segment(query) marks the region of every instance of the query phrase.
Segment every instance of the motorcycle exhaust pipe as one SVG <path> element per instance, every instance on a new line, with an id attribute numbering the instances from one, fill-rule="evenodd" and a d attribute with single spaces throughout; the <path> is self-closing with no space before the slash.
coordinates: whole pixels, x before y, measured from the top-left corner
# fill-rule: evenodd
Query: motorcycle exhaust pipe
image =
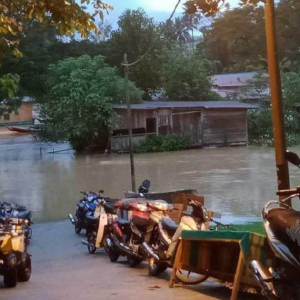
<path id="1" fill-rule="evenodd" d="M 111 237 L 113 238 L 113 243 L 116 248 L 121 252 L 129 256 L 141 257 L 139 255 L 131 250 L 130 247 L 127 246 L 122 243 L 121 244 L 115 236 Z"/>
<path id="2" fill-rule="evenodd" d="M 254 260 L 250 262 L 250 268 L 252 273 L 262 288 L 262 293 L 269 298 L 270 297 L 275 300 L 276 299 L 280 300 L 280 299 L 276 293 L 274 287 L 273 281 L 273 277 L 269 270 L 264 267 L 259 261 Z"/>
<path id="3" fill-rule="evenodd" d="M 72 224 L 74 225 L 75 224 L 75 220 L 73 216 L 71 215 L 73 214 L 69 214 L 69 218 Z"/>
<path id="4" fill-rule="evenodd" d="M 94 245 L 90 243 L 86 240 L 83 240 L 81 241 L 83 245 L 94 247 Z"/>
<path id="5" fill-rule="evenodd" d="M 150 246 L 145 242 L 143 242 L 142 245 L 142 247 L 148 255 L 152 257 L 157 261 L 159 261 L 159 259 L 158 255 L 154 253 Z"/>

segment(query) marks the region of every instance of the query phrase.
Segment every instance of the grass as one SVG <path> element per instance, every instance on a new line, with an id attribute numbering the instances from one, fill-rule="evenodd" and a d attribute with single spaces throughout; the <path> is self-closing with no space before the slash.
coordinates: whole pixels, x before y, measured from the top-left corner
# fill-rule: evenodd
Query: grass
<path id="1" fill-rule="evenodd" d="M 236 230 L 241 231 L 249 231 L 254 233 L 263 234 L 261 235 L 266 235 L 264 227 L 262 222 L 256 222 L 252 223 L 249 223 L 241 225 L 235 225 L 231 226 Z"/>
<path id="2" fill-rule="evenodd" d="M 247 231 L 260 234 L 265 236 L 266 235 L 264 227 L 262 222 L 252 222 L 254 223 L 250 223 L 239 225 L 232 225 L 228 230 L 243 231 Z M 221 230 L 225 230 L 227 229 L 219 229 Z"/>

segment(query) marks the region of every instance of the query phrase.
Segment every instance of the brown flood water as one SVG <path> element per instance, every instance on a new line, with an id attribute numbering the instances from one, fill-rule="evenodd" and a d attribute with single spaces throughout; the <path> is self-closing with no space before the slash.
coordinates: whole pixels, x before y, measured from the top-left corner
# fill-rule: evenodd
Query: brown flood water
<path id="1" fill-rule="evenodd" d="M 0 201 L 15 202 L 26 206 L 34 212 L 34 220 L 39 221 L 45 221 L 66 219 L 69 212 L 74 212 L 76 203 L 80 197 L 79 191 L 104 189 L 106 194 L 112 197 L 123 197 L 123 191 L 131 188 L 130 180 L 129 155 L 95 155 L 83 156 L 65 152 L 53 154 L 46 152 L 57 150 L 68 149 L 68 144 L 50 144 L 35 142 L 29 135 L 0 136 Z M 223 214 L 225 221 L 243 222 L 249 220 L 259 220 L 261 210 L 267 201 L 275 198 L 276 185 L 274 149 L 262 147 L 237 147 L 233 148 L 221 148 L 190 150 L 177 152 L 142 154 L 135 155 L 137 184 L 146 178 L 151 179 L 151 191 L 162 191 L 185 188 L 195 188 L 206 200 L 206 208 Z M 300 170 L 292 166 L 290 168 L 292 186 L 296 186 L 299 182 Z M 300 152 L 300 146 L 292 150 Z"/>

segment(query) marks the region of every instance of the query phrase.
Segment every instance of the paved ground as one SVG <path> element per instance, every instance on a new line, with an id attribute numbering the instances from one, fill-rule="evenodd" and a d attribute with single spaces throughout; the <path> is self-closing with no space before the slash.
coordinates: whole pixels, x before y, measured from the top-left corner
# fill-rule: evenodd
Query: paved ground
<path id="1" fill-rule="evenodd" d="M 51 223 L 37 224 L 33 226 L 33 238 L 29 251 L 32 255 L 33 269 L 31 280 L 27 283 L 19 283 L 16 288 L 7 289 L 0 285 L 0 299 L 11 300 L 93 300 L 97 299 L 114 300 L 124 299 L 129 300 L 176 299 L 195 300 L 230 299 L 230 290 L 208 281 L 195 287 L 183 287 L 179 285 L 172 289 L 168 287 L 169 272 L 165 272 L 160 278 L 148 277 L 145 263 L 135 269 L 129 269 L 124 259 L 116 263 L 110 263 L 108 258 L 104 252 L 100 251 L 93 255 L 88 254 L 86 247 L 80 243 L 83 236 L 77 236 L 68 221 Z M 239 299 L 261 299 L 252 295 L 241 294 Z"/>

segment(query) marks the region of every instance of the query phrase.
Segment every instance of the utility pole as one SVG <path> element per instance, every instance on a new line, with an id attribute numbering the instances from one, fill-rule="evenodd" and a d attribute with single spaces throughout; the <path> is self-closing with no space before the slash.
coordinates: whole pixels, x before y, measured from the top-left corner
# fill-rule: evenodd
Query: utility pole
<path id="1" fill-rule="evenodd" d="M 275 19 L 275 9 L 274 0 L 265 0 L 265 18 L 266 30 L 267 44 L 268 64 L 270 81 L 271 97 L 273 120 L 273 129 L 275 149 L 277 180 L 278 190 L 288 189 L 290 188 L 288 163 L 286 157 L 286 143 L 283 108 L 282 102 L 281 81 L 277 48 L 276 28 Z"/>
<path id="2" fill-rule="evenodd" d="M 132 126 L 131 109 L 130 105 L 129 88 L 129 78 L 128 80 L 129 74 L 129 70 L 127 58 L 127 54 L 124 54 L 124 60 L 125 74 L 126 88 L 125 86 L 126 91 L 125 92 L 127 107 L 128 131 L 129 129 L 129 141 L 130 155 L 131 175 L 132 191 L 134 192 L 136 191 L 135 176 L 134 157 L 133 151 L 134 151 L 133 145 L 132 132 Z"/>

